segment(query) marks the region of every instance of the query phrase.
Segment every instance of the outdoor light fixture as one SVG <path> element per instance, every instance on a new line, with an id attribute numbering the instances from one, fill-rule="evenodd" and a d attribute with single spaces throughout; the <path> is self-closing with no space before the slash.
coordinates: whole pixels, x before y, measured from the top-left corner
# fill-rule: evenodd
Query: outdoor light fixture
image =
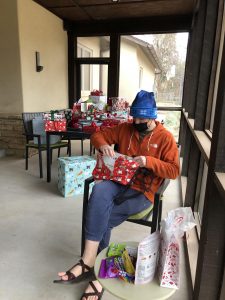
<path id="1" fill-rule="evenodd" d="M 36 55 L 36 72 L 41 72 L 43 70 L 43 66 L 40 65 L 40 53 L 36 51 L 35 53 Z"/>

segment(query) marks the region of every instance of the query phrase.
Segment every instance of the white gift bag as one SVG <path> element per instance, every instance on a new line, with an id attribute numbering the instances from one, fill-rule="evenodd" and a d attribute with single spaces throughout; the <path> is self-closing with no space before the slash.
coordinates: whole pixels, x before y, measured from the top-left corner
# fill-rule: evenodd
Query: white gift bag
<path id="1" fill-rule="evenodd" d="M 183 208 L 178 208 L 169 212 L 166 219 L 162 220 L 161 225 L 161 240 L 159 254 L 158 269 L 158 273 L 160 284 L 160 286 L 170 288 L 179 288 L 179 265 L 180 251 L 179 246 L 180 240 L 186 231 L 192 229 L 196 224 L 194 220 L 192 211 L 190 207 L 181 207 Z"/>
<path id="2" fill-rule="evenodd" d="M 174 235 L 172 235 L 169 241 L 167 241 L 163 239 L 161 241 L 159 253 L 159 257 L 158 270 L 160 282 L 160 286 L 165 287 L 178 289 L 179 287 L 179 244 L 177 240 Z"/>

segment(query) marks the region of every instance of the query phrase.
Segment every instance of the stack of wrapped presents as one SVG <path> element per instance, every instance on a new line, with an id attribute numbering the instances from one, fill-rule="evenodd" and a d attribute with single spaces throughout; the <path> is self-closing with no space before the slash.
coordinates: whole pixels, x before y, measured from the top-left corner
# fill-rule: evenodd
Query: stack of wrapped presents
<path id="1" fill-rule="evenodd" d="M 62 111 L 53 110 L 49 112 L 51 113 L 44 113 L 43 116 L 43 120 L 45 120 L 45 131 L 66 131 L 67 126 L 66 116 L 65 118 L 65 113 L 66 112 Z"/>
<path id="2" fill-rule="evenodd" d="M 52 110 L 49 112 L 45 112 L 42 117 L 38 117 L 33 120 L 33 133 L 41 135 L 41 143 L 46 144 L 46 136 L 45 131 L 54 131 L 65 132 L 70 128 L 77 129 L 84 132 L 91 133 L 102 130 L 107 127 L 112 127 L 124 122 L 132 122 L 132 118 L 129 114 L 129 104 L 123 97 L 115 97 L 107 98 L 102 91 L 94 89 L 90 94 L 89 97 L 86 101 L 80 100 L 74 104 L 72 109 L 58 110 Z M 56 136 L 50 136 L 50 142 L 51 144 L 59 141 L 60 137 Z M 35 138 L 35 143 L 37 143 L 37 138 Z"/>
<path id="3" fill-rule="evenodd" d="M 129 114 L 129 104 L 124 98 L 120 97 L 112 97 L 107 100 L 102 91 L 97 90 L 93 90 L 89 96 L 89 99 L 85 101 L 80 101 L 74 104 L 72 111 L 72 117 L 69 126 L 75 128 L 80 129 L 86 132 L 92 133 L 105 128 L 115 126 L 123 122 L 132 122 L 132 118 Z"/>

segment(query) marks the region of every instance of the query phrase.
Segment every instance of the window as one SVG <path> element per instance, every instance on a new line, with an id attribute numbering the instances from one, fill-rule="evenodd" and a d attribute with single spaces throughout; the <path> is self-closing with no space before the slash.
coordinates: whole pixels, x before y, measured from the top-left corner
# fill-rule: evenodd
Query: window
<path id="1" fill-rule="evenodd" d="M 177 143 L 179 142 L 179 134 L 180 124 L 181 112 L 179 111 L 174 111 L 158 110 L 158 115 L 157 119 L 162 123 L 164 124 L 164 127 L 172 133 Z"/>
<path id="2" fill-rule="evenodd" d="M 92 72 L 91 65 L 81 65 L 81 95 L 86 96 L 87 92 L 89 96 L 90 91 L 92 88 L 91 84 L 91 80 Z M 77 56 L 82 58 L 83 57 L 92 57 L 92 50 L 80 44 L 79 44 L 77 48 Z"/>
<path id="3" fill-rule="evenodd" d="M 92 50 L 92 57 L 109 57 L 110 55 L 110 39 L 108 36 L 104 36 L 96 37 L 98 36 L 94 37 L 78 37 L 77 40 L 78 45 L 77 52 L 77 57 L 85 57 L 87 58 L 89 57 L 89 53 L 88 52 L 84 52 L 82 55 L 82 56 L 78 53 L 79 46 L 82 45 L 86 45 L 84 46 Z"/>

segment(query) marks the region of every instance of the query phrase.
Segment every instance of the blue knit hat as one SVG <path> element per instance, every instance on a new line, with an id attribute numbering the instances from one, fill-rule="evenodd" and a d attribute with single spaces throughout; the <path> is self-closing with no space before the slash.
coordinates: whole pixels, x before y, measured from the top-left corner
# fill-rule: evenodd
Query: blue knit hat
<path id="1" fill-rule="evenodd" d="M 157 117 L 157 109 L 155 100 L 153 92 L 149 92 L 142 90 L 139 92 L 138 92 L 131 106 L 130 111 L 130 115 L 134 117 L 135 118 L 139 118 L 156 119 Z"/>

